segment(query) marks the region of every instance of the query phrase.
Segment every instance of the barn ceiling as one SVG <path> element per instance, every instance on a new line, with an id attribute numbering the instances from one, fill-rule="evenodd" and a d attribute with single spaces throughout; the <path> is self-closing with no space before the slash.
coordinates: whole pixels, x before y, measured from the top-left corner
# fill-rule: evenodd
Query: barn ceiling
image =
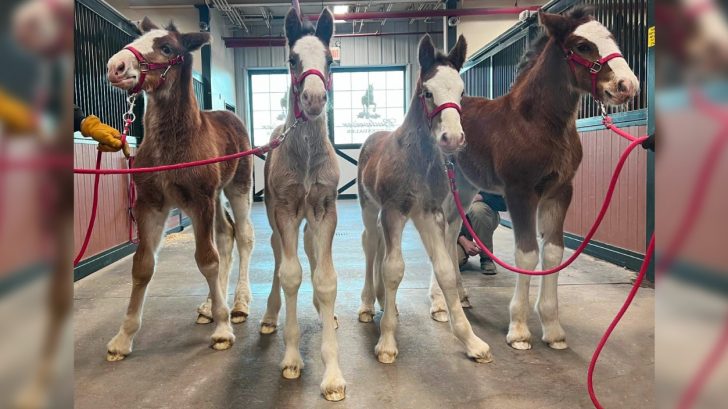
<path id="1" fill-rule="evenodd" d="M 157 8 L 191 6 L 205 2 L 210 6 L 219 10 L 225 15 L 231 28 L 247 32 L 251 26 L 258 26 L 263 25 L 270 28 L 274 21 L 280 20 L 288 11 L 292 2 L 283 0 L 129 0 L 130 8 Z M 300 0 L 301 7 L 303 14 L 319 14 L 324 6 L 328 7 L 333 10 L 335 6 L 347 6 L 347 12 L 361 12 L 422 11 L 445 8 L 443 0 L 418 1 L 406 0 L 368 0 L 352 1 L 330 0 Z M 342 11 L 334 10 L 338 13 Z"/>

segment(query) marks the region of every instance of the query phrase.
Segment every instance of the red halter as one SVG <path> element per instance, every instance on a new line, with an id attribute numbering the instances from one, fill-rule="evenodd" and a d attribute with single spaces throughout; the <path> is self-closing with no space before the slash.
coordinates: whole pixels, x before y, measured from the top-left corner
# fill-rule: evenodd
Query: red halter
<path id="1" fill-rule="evenodd" d="M 571 71 L 575 74 L 575 63 L 586 67 L 589 71 L 591 77 L 592 87 L 592 95 L 595 100 L 599 101 L 597 94 L 597 81 L 598 75 L 604 64 L 613 59 L 618 58 L 624 58 L 622 54 L 618 52 L 610 54 L 595 61 L 591 61 L 583 57 L 569 49 L 564 49 Z"/>
<path id="2" fill-rule="evenodd" d="M 166 75 L 172 66 L 183 63 L 184 59 L 182 55 L 178 55 L 163 63 L 149 63 L 140 52 L 131 46 L 127 46 L 123 49 L 130 51 L 135 57 L 139 63 L 140 75 L 138 80 L 136 86 L 129 91 L 130 94 L 135 94 L 141 91 L 145 81 L 146 74 L 150 71 L 160 70 L 165 69 L 164 73 L 160 77 L 161 81 L 158 86 L 162 85 L 166 79 Z"/>
<path id="3" fill-rule="evenodd" d="M 301 73 L 301 75 L 297 77 L 291 69 L 291 85 L 294 98 L 293 104 L 295 119 L 305 121 L 308 119 L 304 116 L 299 104 L 299 90 L 298 88 L 308 76 L 314 75 L 320 78 L 324 84 L 324 87 L 327 92 L 331 89 L 332 72 L 329 72 L 328 80 L 322 72 L 316 69 L 310 69 Z"/>
<path id="4" fill-rule="evenodd" d="M 456 103 L 452 102 L 446 102 L 440 105 L 436 106 L 434 110 L 430 112 L 428 109 L 427 102 L 423 92 L 419 97 L 426 115 L 428 118 L 430 123 L 430 127 L 432 126 L 432 122 L 433 118 L 439 114 L 444 110 L 450 108 L 455 109 L 460 114 L 462 114 L 462 110 L 461 106 Z"/>

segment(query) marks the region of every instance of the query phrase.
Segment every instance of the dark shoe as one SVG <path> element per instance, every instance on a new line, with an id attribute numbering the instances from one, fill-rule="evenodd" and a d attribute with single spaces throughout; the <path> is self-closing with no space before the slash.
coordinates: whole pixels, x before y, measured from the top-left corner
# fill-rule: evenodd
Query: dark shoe
<path id="1" fill-rule="evenodd" d="M 481 260 L 481 269 L 482 274 L 487 275 L 494 275 L 498 272 L 497 271 L 495 263 L 491 260 Z"/>

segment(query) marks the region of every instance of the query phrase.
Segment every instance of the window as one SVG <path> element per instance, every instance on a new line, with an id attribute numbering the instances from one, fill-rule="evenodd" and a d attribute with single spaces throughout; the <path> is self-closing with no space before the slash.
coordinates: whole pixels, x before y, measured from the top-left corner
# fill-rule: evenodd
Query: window
<path id="1" fill-rule="evenodd" d="M 329 124 L 333 142 L 338 145 L 363 143 L 369 135 L 377 131 L 393 130 L 402 123 L 405 113 L 405 67 L 378 67 L 364 68 L 334 67 L 332 101 L 329 106 Z M 250 125 L 253 146 L 260 146 L 267 143 L 274 128 L 284 123 L 288 112 L 288 90 L 290 79 L 288 71 L 279 69 L 249 70 L 249 93 Z"/>
<path id="2" fill-rule="evenodd" d="M 405 74 L 404 67 L 382 69 L 378 68 L 362 69 L 340 69 L 334 71 L 333 90 L 333 128 L 333 140 L 335 144 L 362 144 L 372 132 L 385 130 L 389 131 L 393 130 L 402 123 L 405 112 Z"/>
<path id="3" fill-rule="evenodd" d="M 289 81 L 289 75 L 286 70 L 279 70 L 273 71 L 269 70 L 264 72 L 250 72 L 249 77 L 250 91 L 249 89 L 250 124 L 252 144 L 257 147 L 268 143 L 273 129 L 285 121 L 288 108 L 287 96 Z"/>

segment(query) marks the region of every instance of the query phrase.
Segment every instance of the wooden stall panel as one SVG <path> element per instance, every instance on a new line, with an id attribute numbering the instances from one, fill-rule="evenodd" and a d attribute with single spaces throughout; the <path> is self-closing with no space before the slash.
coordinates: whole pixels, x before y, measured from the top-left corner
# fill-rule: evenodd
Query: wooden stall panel
<path id="1" fill-rule="evenodd" d="M 585 156 L 574 180 L 574 196 L 567 217 L 565 227 L 566 231 L 583 237 L 592 225 L 600 209 L 616 164 L 621 154 L 629 143 L 608 130 L 600 130 L 580 133 Z M 615 191 L 611 205 L 601 226 L 594 237 L 597 241 L 640 253 L 645 251 L 646 223 L 646 152 L 638 147 L 630 156 L 625 165 Z M 632 135 L 643 135 L 647 131 L 644 125 L 623 128 Z"/>
<path id="2" fill-rule="evenodd" d="M 128 210 L 129 204 L 127 191 L 128 183 L 128 175 L 103 175 L 100 180 L 98 209 L 97 218 L 88 248 L 84 257 L 86 258 L 127 242 L 129 238 L 129 222 Z M 94 175 L 75 175 L 74 198 L 74 232 L 75 254 L 80 250 L 91 214 L 93 195 Z M 74 147 L 74 166 L 82 168 L 94 168 L 97 153 L 95 144 L 76 143 Z M 102 168 L 122 168 L 126 167 L 124 156 L 120 153 L 104 153 L 102 157 Z"/>

